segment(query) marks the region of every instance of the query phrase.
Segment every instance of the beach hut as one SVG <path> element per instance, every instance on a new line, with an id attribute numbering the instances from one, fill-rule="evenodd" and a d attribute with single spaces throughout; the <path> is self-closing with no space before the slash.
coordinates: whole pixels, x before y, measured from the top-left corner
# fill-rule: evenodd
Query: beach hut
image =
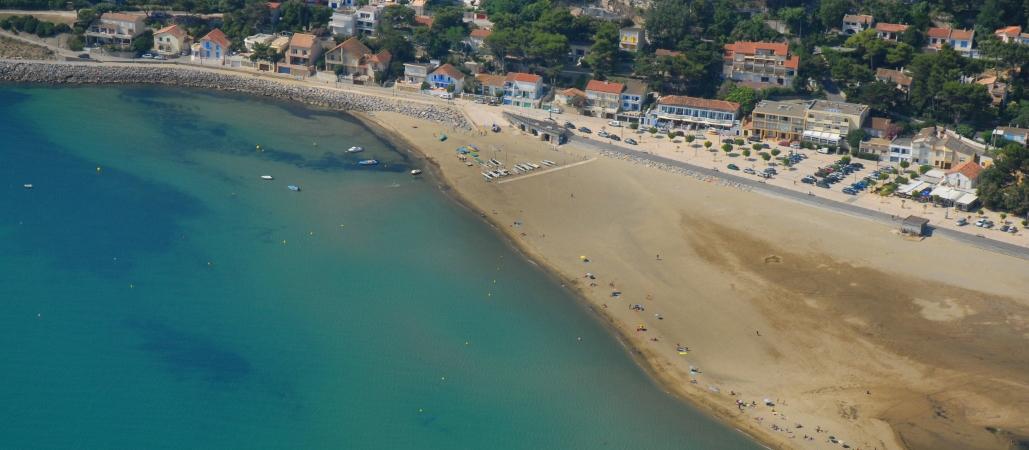
<path id="1" fill-rule="evenodd" d="M 901 228 L 902 233 L 914 236 L 925 236 L 927 233 L 929 220 L 924 218 L 912 215 L 910 215 L 903 220 Z"/>

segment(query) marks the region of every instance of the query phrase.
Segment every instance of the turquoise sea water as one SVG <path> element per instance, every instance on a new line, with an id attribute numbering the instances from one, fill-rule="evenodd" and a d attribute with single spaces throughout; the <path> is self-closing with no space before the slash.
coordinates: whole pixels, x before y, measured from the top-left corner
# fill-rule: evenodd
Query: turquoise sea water
<path id="1" fill-rule="evenodd" d="M 756 448 L 750 441 L 661 392 L 629 358 L 614 338 L 554 281 L 515 254 L 476 217 L 440 194 L 429 182 L 407 176 L 405 157 L 342 115 L 242 97 L 157 88 L 32 88 L 0 86 L 0 429 L 0 448 L 178 449 L 183 448 L 515 448 L 519 449 Z M 368 171 L 355 166 L 357 158 L 377 158 L 387 164 Z M 369 149 L 356 157 L 342 152 L 353 144 Z M 300 184 L 302 193 L 288 191 L 286 184 Z"/>

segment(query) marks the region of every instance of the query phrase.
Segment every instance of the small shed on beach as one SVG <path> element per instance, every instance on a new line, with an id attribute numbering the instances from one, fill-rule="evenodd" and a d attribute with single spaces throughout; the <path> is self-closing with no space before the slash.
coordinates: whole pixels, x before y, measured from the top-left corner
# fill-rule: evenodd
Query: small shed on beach
<path id="1" fill-rule="evenodd" d="M 912 215 L 910 215 L 903 220 L 901 228 L 902 233 L 915 236 L 925 236 L 928 231 L 928 226 L 929 220 L 924 218 Z"/>

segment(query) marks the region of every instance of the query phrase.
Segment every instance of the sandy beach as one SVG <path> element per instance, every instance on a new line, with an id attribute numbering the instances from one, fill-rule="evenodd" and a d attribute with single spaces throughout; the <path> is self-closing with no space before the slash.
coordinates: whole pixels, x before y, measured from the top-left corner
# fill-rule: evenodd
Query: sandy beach
<path id="1" fill-rule="evenodd" d="M 398 147 L 426 156 L 443 189 L 483 215 L 531 259 L 549 268 L 621 336 L 631 352 L 669 392 L 703 408 L 769 446 L 780 448 L 1008 448 L 1029 434 L 1029 331 L 1029 261 L 992 253 L 940 237 L 912 241 L 885 225 L 598 154 L 571 144 L 557 149 L 506 126 L 500 134 L 460 131 L 395 113 L 368 113 L 360 117 L 387 131 Z M 468 167 L 456 157 L 456 147 L 474 143 L 485 159 L 495 158 L 506 163 L 551 160 L 566 168 L 530 176 L 486 183 L 479 167 Z M 445 143 L 436 139 L 440 132 L 448 133 Z"/>

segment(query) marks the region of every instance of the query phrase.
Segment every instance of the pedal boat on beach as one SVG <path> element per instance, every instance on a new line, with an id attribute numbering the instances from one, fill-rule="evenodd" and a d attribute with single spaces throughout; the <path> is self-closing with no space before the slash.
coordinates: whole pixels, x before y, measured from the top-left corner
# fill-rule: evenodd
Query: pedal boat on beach
<path id="1" fill-rule="evenodd" d="M 274 179 L 273 176 L 269 175 L 262 175 L 259 177 L 263 180 L 272 180 Z"/>
<path id="2" fill-rule="evenodd" d="M 358 165 L 365 166 L 373 166 L 379 164 L 378 160 L 372 159 L 368 159 L 370 160 L 362 160 L 358 162 Z"/>
<path id="3" fill-rule="evenodd" d="M 423 171 L 418 169 L 414 169 L 410 171 L 410 174 L 414 176 L 420 175 L 422 172 Z"/>
<path id="4" fill-rule="evenodd" d="M 356 153 L 364 151 L 363 147 L 357 146 L 353 146 L 346 150 L 347 153 Z"/>
<path id="5" fill-rule="evenodd" d="M 294 185 L 292 184 L 287 186 L 289 190 L 296 192 L 302 191 L 301 190 L 301 189 L 298 185 Z"/>

